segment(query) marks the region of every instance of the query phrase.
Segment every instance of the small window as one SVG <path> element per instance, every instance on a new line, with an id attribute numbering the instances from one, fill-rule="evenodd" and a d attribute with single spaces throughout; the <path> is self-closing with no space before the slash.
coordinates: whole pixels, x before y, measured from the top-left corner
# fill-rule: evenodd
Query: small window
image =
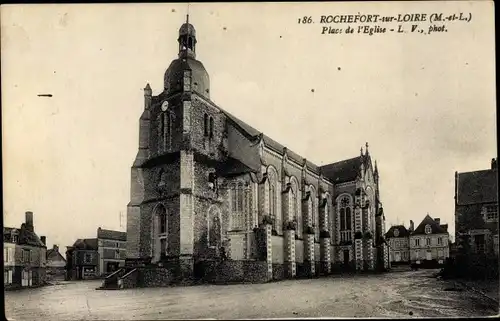
<path id="1" fill-rule="evenodd" d="M 208 136 L 209 134 L 209 118 L 207 114 L 204 114 L 204 136 Z"/>
<path id="2" fill-rule="evenodd" d="M 31 263 L 31 251 L 27 249 L 23 250 L 23 262 L 29 263 L 30 261 Z"/>
<path id="3" fill-rule="evenodd" d="M 210 127 L 209 129 L 210 129 L 209 137 L 212 138 L 213 138 L 214 134 L 214 121 L 212 117 L 210 117 L 210 125 L 209 123 Z"/>
<path id="4" fill-rule="evenodd" d="M 18 235 L 13 235 L 12 240 L 13 243 L 18 243 Z"/>
<path id="5" fill-rule="evenodd" d="M 425 233 L 428 234 L 432 233 L 432 229 L 430 225 L 428 223 L 425 227 Z"/>
<path id="6" fill-rule="evenodd" d="M 92 254 L 90 253 L 86 253 L 84 257 L 84 263 L 86 264 L 90 264 L 92 261 Z"/>
<path id="7" fill-rule="evenodd" d="M 486 209 L 486 220 L 489 221 L 494 221 L 498 220 L 498 211 L 496 206 L 487 206 Z"/>
<path id="8" fill-rule="evenodd" d="M 120 250 L 116 250 L 115 253 L 115 259 L 120 259 Z"/>
<path id="9" fill-rule="evenodd" d="M 426 245 L 429 246 L 431 245 L 431 239 L 430 238 L 426 238 Z"/>
<path id="10" fill-rule="evenodd" d="M 442 239 L 440 236 L 438 239 L 438 245 L 442 245 Z"/>
<path id="11" fill-rule="evenodd" d="M 416 238 L 418 239 L 415 239 L 415 246 L 420 246 L 420 239 Z"/>

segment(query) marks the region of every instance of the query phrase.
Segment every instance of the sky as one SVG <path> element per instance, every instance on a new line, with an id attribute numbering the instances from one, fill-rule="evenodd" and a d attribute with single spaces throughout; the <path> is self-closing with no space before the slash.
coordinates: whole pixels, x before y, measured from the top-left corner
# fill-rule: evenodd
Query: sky
<path id="1" fill-rule="evenodd" d="M 496 118 L 493 2 L 462 2 L 346 3 L 288 3 L 190 4 L 190 19 L 197 31 L 197 59 L 202 61 L 210 76 L 211 98 L 218 105 L 317 165 L 322 165 L 359 155 L 361 147 L 368 141 L 370 154 L 377 160 L 387 229 L 393 224 L 419 223 L 427 213 L 449 224 L 450 233 L 454 233 L 454 172 L 488 169 L 492 158 L 496 156 Z M 130 197 L 130 168 L 137 153 L 139 118 L 144 107 L 143 89 L 148 82 L 156 95 L 163 89 L 163 75 L 170 62 L 177 57 L 177 35 L 187 11 L 187 4 L 139 4 L 53 5 L 13 5 L 1 7 L 1 66 L 2 88 L 3 200 L 4 225 L 14 227 L 24 222 L 24 211 L 34 211 L 35 232 L 47 236 L 47 245 L 70 246 L 77 238 L 96 237 L 97 227 L 126 230 L 126 207 Z M 471 22 L 447 22 L 447 32 L 430 33 L 338 34 L 321 34 L 320 15 L 434 13 L 472 13 Z M 312 16 L 315 23 L 299 25 L 298 18 Z M 336 28 L 346 28 L 348 24 L 330 24 Z M 382 27 L 398 24 L 371 23 Z M 428 29 L 430 22 L 419 24 Z M 53 97 L 38 97 L 50 93 Z"/>

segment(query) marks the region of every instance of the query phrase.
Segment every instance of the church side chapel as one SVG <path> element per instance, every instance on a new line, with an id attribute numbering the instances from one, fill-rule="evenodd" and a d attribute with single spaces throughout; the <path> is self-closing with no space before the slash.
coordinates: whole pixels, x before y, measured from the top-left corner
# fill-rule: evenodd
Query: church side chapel
<path id="1" fill-rule="evenodd" d="M 104 280 L 104 286 L 134 287 L 166 285 L 179 282 L 205 281 L 216 282 L 264 282 L 277 279 L 326 275 L 337 269 L 373 270 L 387 268 L 387 249 L 383 241 L 385 221 L 379 194 L 379 179 L 377 167 L 373 166 L 367 145 L 358 157 L 319 167 L 217 106 L 210 98 L 210 78 L 202 63 L 196 59 L 197 51 L 196 29 L 188 20 L 179 28 L 179 57 L 172 61 L 165 73 L 163 91 L 154 97 L 149 83 L 144 90 L 144 110 L 140 118 L 139 149 L 131 170 L 131 196 L 127 216 L 127 266 Z"/>

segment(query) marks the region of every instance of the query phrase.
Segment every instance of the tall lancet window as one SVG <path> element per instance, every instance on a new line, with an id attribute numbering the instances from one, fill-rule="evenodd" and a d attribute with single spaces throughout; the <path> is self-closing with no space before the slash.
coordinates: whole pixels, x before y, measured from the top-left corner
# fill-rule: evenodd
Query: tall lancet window
<path id="1" fill-rule="evenodd" d="M 164 136 L 165 124 L 165 120 L 163 116 L 163 112 L 158 115 L 158 128 L 157 143 L 158 153 L 163 152 L 164 148 L 163 149 L 164 143 Z"/>
<path id="2" fill-rule="evenodd" d="M 340 235 L 341 241 L 351 241 L 352 237 L 351 218 L 351 201 L 349 197 L 345 196 L 340 201 L 339 213 L 340 227 Z"/>
<path id="3" fill-rule="evenodd" d="M 153 261 L 157 262 L 157 261 L 168 254 L 168 227 L 167 214 L 166 210 L 164 206 L 160 204 L 155 209 L 153 213 L 152 222 L 152 228 L 151 249 Z"/>
<path id="4" fill-rule="evenodd" d="M 269 213 L 273 220 L 273 230 L 279 233 L 281 230 L 281 226 L 282 222 L 280 213 L 278 213 L 278 194 L 277 190 L 278 186 L 278 177 L 276 172 L 273 167 L 268 169 L 269 191 Z"/>
<path id="5" fill-rule="evenodd" d="M 299 186 L 297 179 L 293 176 L 290 181 L 291 185 L 291 200 L 290 198 L 291 206 L 291 219 L 296 222 L 296 237 L 302 238 L 303 225 L 300 207 L 301 204 L 301 200 Z"/>
<path id="6" fill-rule="evenodd" d="M 204 136 L 207 137 L 209 136 L 209 116 L 206 114 L 204 114 Z"/>
<path id="7" fill-rule="evenodd" d="M 164 148 L 166 149 L 170 148 L 171 144 L 172 136 L 172 117 L 169 111 L 166 111 L 164 115 L 164 133 L 163 138 L 165 146 Z"/>
<path id="8" fill-rule="evenodd" d="M 245 228 L 246 203 L 245 201 L 246 197 L 246 189 L 244 183 L 235 183 L 235 184 L 231 192 L 232 196 L 231 205 L 232 211 L 231 222 L 231 226 L 233 230 L 244 230 Z"/>

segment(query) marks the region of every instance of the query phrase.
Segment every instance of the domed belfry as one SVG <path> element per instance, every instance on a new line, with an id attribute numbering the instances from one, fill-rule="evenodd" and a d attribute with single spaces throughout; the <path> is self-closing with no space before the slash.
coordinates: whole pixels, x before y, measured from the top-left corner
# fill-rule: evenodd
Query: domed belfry
<path id="1" fill-rule="evenodd" d="M 104 283 L 121 287 L 166 285 L 193 280 L 231 282 L 241 281 L 262 282 L 276 279 L 323 275 L 339 269 L 371 270 L 385 266 L 376 257 L 385 255 L 375 240 L 385 223 L 374 217 L 379 213 L 378 170 L 373 169 L 368 151 L 355 158 L 321 166 L 315 164 L 216 105 L 210 97 L 209 75 L 197 56 L 196 30 L 187 17 L 180 27 L 176 45 L 174 38 L 172 53 L 174 57 L 164 74 L 164 89 L 155 95 L 149 83 L 144 87 L 144 108 L 139 120 L 139 143 L 137 155 L 131 169 L 131 192 L 127 210 L 127 265 Z"/>
<path id="2" fill-rule="evenodd" d="M 188 89 L 197 93 L 206 98 L 210 98 L 209 92 L 210 90 L 209 76 L 202 63 L 196 59 L 196 46 L 197 42 L 196 35 L 196 31 L 193 25 L 189 23 L 189 15 L 187 15 L 186 22 L 182 24 L 179 30 L 178 42 L 179 46 L 178 59 L 173 60 L 165 73 L 164 82 L 164 87 L 168 96 L 182 91 Z M 191 74 L 186 77 L 186 71 Z M 185 83 L 189 80 L 189 84 Z"/>

